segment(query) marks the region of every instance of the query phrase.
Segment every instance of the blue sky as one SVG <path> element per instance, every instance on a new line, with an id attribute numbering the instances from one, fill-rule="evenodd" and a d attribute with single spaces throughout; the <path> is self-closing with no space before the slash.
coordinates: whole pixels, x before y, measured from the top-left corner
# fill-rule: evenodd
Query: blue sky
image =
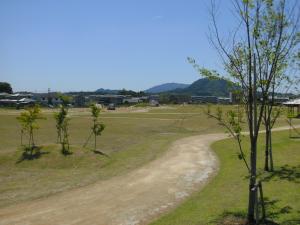
<path id="1" fill-rule="evenodd" d="M 92 91 L 99 88 L 144 90 L 154 85 L 169 82 L 191 83 L 200 77 L 187 62 L 186 58 L 190 56 L 195 58 L 199 64 L 210 68 L 221 69 L 221 64 L 219 58 L 207 39 L 209 19 L 208 11 L 209 0 L 92 0 L 0 0 L 0 81 L 6 81 L 11 83 L 15 91 L 25 90 L 29 91 L 46 92 L 48 88 L 54 91 Z M 234 20 L 228 13 L 220 24 L 223 29 Z M 222 3 L 221 9 L 225 11 L 231 6 Z"/>

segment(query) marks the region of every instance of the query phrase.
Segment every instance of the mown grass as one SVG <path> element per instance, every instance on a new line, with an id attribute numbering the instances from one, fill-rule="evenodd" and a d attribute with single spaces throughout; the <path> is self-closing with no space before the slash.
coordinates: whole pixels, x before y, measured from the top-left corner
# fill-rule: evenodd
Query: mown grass
<path id="1" fill-rule="evenodd" d="M 90 184 L 97 181 L 107 179 L 113 176 L 120 176 L 157 158 L 166 151 L 172 142 L 180 138 L 192 135 L 221 132 L 225 131 L 214 120 L 210 120 L 203 112 L 206 106 L 176 106 L 153 108 L 148 112 L 133 112 L 123 109 L 110 112 L 104 112 L 100 115 L 106 127 L 102 135 L 98 139 L 98 149 L 110 157 L 92 153 L 90 146 L 86 149 L 82 147 L 89 135 L 92 122 L 90 116 L 89 109 L 70 109 L 70 141 L 72 154 L 64 157 L 60 152 L 60 145 L 56 144 L 56 130 L 53 115 L 55 109 L 43 109 L 43 114 L 47 119 L 39 121 L 40 129 L 35 134 L 36 144 L 42 147 L 40 157 L 36 159 L 19 161 L 23 153 L 20 147 L 20 126 L 16 118 L 21 111 L 0 109 L 0 208 L 9 205 L 22 201 L 44 197 L 55 193 Z M 280 124 L 285 125 L 283 117 Z M 233 106 L 225 106 L 225 109 L 229 109 Z"/>
<path id="2" fill-rule="evenodd" d="M 208 121 L 202 111 L 201 107 L 191 107 L 191 109 L 198 111 L 199 115 L 190 117 L 181 114 L 173 115 L 124 112 L 104 112 L 101 117 L 106 127 L 103 133 L 98 139 L 98 149 L 110 157 L 92 153 L 90 144 L 87 149 L 82 147 L 89 135 L 92 122 L 88 109 L 70 109 L 70 141 L 72 154 L 64 157 L 60 152 L 60 145 L 56 144 L 56 129 L 53 114 L 55 110 L 42 110 L 46 120 L 39 121 L 40 130 L 35 131 L 36 144 L 41 147 L 41 156 L 37 159 L 21 161 L 22 151 L 20 147 L 20 126 L 16 118 L 21 112 L 14 110 L 0 110 L 0 207 L 23 201 L 42 197 L 73 188 L 90 184 L 97 181 L 124 174 L 158 157 L 166 151 L 172 142 L 180 138 L 201 133 L 216 132 L 222 131 L 216 122 Z M 22 142 L 26 142 L 25 136 Z"/>
<path id="3" fill-rule="evenodd" d="M 194 194 L 185 202 L 171 212 L 151 224 L 154 225 L 187 225 L 217 224 L 226 215 L 237 216 L 245 216 L 246 214 L 248 196 L 247 191 L 248 187 L 247 172 L 243 163 L 237 156 L 237 147 L 235 143 L 231 138 L 214 143 L 212 147 L 220 159 L 220 168 L 219 172 L 213 180 L 202 190 Z M 258 167 L 261 174 L 260 178 L 263 182 L 264 193 L 267 203 L 267 214 L 268 218 L 280 224 L 300 224 L 300 148 L 300 139 L 289 139 L 287 131 L 274 133 L 273 142 L 274 149 L 275 173 L 266 173 L 262 171 L 263 165 L 263 140 L 262 135 L 259 141 Z M 242 144 L 248 149 L 249 144 L 246 138 Z"/>

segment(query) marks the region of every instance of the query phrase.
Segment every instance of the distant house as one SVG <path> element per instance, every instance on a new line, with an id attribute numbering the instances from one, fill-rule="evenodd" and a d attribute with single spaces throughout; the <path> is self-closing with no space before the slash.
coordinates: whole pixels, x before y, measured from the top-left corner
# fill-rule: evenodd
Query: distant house
<path id="1" fill-rule="evenodd" d="M 24 99 L 20 99 L 17 104 L 17 107 L 20 108 L 27 106 L 31 106 L 35 105 L 36 101 L 32 99 L 28 98 L 22 98 Z"/>
<path id="2" fill-rule="evenodd" d="M 289 101 L 289 97 L 284 97 L 274 96 L 274 103 L 275 105 L 279 105 Z"/>
<path id="3" fill-rule="evenodd" d="M 3 92 L 1 93 L 0 94 L 0 99 L 9 99 L 7 98 L 11 95 L 10 94 Z"/>
<path id="4" fill-rule="evenodd" d="M 300 98 L 298 99 L 294 99 L 283 103 L 283 105 L 287 106 L 288 108 L 288 113 L 289 117 L 300 117 Z"/>
<path id="5" fill-rule="evenodd" d="M 159 101 L 159 95 L 150 95 L 148 98 L 150 102 L 152 100 Z"/>
<path id="6" fill-rule="evenodd" d="M 0 93 L 0 106 L 9 107 L 14 107 L 18 108 L 30 105 L 34 105 L 36 101 L 33 99 L 32 98 L 32 94 L 25 93 L 27 94 L 19 93 L 12 94 L 4 93 Z"/>
<path id="7" fill-rule="evenodd" d="M 73 101 L 75 106 L 78 107 L 82 107 L 86 106 L 87 101 L 87 97 L 86 97 L 83 95 L 73 95 L 72 98 L 73 96 Z"/>
<path id="8" fill-rule="evenodd" d="M 124 98 L 123 101 L 124 104 L 136 104 L 144 101 L 140 98 L 138 97 L 130 97 L 128 98 Z"/>
<path id="9" fill-rule="evenodd" d="M 8 97 L 8 99 L 19 100 L 25 98 L 30 99 L 34 96 L 30 93 L 13 93 L 15 94 L 10 94 Z"/>
<path id="10" fill-rule="evenodd" d="M 143 97 L 139 97 L 142 102 L 148 102 L 149 100 L 149 96 L 141 96 Z"/>
<path id="11" fill-rule="evenodd" d="M 18 100 L 8 99 L 0 99 L 0 106 L 3 107 L 17 107 Z"/>
<path id="12" fill-rule="evenodd" d="M 232 103 L 232 99 L 229 97 L 230 98 L 226 97 L 218 97 L 217 100 L 218 100 L 218 104 L 231 104 Z"/>
<path id="13" fill-rule="evenodd" d="M 159 101 L 155 100 L 150 100 L 149 104 L 151 105 L 149 106 L 158 107 L 159 105 Z"/>
<path id="14" fill-rule="evenodd" d="M 113 104 L 118 105 L 123 104 L 123 100 L 129 96 L 121 95 L 91 95 L 87 96 L 87 101 L 91 103 L 94 102 L 94 103 L 98 103 L 104 105 L 108 105 L 112 103 Z"/>
<path id="15" fill-rule="evenodd" d="M 57 106 L 61 104 L 62 104 L 62 100 L 59 97 L 59 93 L 53 92 L 49 93 L 37 93 L 33 94 L 33 99 L 37 101 L 40 104 L 44 106 Z"/>
<path id="16" fill-rule="evenodd" d="M 191 102 L 194 104 L 209 103 L 216 103 L 214 104 L 218 103 L 218 97 L 214 96 L 191 96 Z"/>

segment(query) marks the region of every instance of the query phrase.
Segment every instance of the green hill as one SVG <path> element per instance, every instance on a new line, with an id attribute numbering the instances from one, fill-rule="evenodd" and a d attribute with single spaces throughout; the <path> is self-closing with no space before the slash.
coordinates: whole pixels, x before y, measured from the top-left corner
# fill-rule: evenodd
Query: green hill
<path id="1" fill-rule="evenodd" d="M 173 91 L 173 90 L 186 88 L 190 85 L 187 84 L 175 83 L 167 83 L 159 85 L 153 87 L 146 90 L 145 91 L 146 93 L 155 94 L 164 92 Z"/>
<path id="2" fill-rule="evenodd" d="M 228 84 L 226 80 L 211 80 L 206 78 L 202 78 L 192 83 L 189 87 L 182 89 L 177 89 L 170 92 L 170 93 L 179 94 L 193 95 L 206 96 L 221 96 L 225 97 L 229 96 L 229 92 L 234 88 Z"/>

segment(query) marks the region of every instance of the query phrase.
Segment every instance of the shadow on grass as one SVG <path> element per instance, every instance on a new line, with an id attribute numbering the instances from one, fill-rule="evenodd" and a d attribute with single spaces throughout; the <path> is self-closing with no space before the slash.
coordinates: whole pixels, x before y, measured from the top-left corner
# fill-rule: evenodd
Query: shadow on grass
<path id="1" fill-rule="evenodd" d="M 68 156 L 74 154 L 72 152 L 68 150 L 62 149 L 61 152 L 63 155 L 64 156 Z"/>
<path id="2" fill-rule="evenodd" d="M 289 206 L 279 207 L 278 204 L 279 200 L 271 200 L 268 198 L 264 198 L 265 204 L 266 213 L 266 217 L 265 221 L 260 221 L 260 223 L 258 224 L 265 225 L 280 225 L 274 221 L 278 219 L 283 215 L 292 213 L 293 209 L 293 208 Z M 250 225 L 247 221 L 247 217 L 246 212 L 240 211 L 234 212 L 226 211 L 220 216 L 215 220 L 211 222 L 213 222 L 213 224 L 222 225 Z M 300 223 L 300 217 L 298 218 L 294 218 L 290 220 L 283 222 L 279 224 L 286 225 L 299 225 Z M 299 215 L 300 211 L 296 211 Z M 260 213 L 260 218 L 261 216 L 261 211 Z"/>
<path id="3" fill-rule="evenodd" d="M 279 179 L 281 180 L 285 180 L 297 183 L 300 183 L 300 165 L 296 166 L 293 166 L 285 165 L 281 167 L 279 168 L 281 169 L 277 169 L 273 172 L 269 173 L 261 180 L 263 181 L 267 181 Z"/>
<path id="4" fill-rule="evenodd" d="M 215 220 L 211 222 L 213 222 L 213 224 L 222 225 L 246 225 L 247 223 L 246 217 L 246 213 L 242 212 L 232 212 L 226 211 Z"/>
<path id="5" fill-rule="evenodd" d="M 278 207 L 277 204 L 280 201 L 278 200 L 271 200 L 267 198 L 264 198 L 266 207 L 266 211 L 267 217 L 273 220 L 280 218 L 280 216 L 284 215 L 285 214 L 289 214 L 293 212 L 294 210 L 293 208 L 287 205 L 287 206 L 282 207 Z M 300 223 L 300 211 L 298 210 L 296 211 L 298 216 L 295 218 L 290 219 L 280 223 L 280 225 L 299 225 Z"/>
<path id="6" fill-rule="evenodd" d="M 285 221 L 282 223 L 280 224 L 283 225 L 299 225 L 300 223 L 300 216 L 298 218 Z M 300 211 L 298 211 L 299 213 L 300 214 Z"/>
<path id="7" fill-rule="evenodd" d="M 23 153 L 16 163 L 17 164 L 18 164 L 24 161 L 28 160 L 32 160 L 39 159 L 42 155 L 49 154 L 49 152 L 47 151 L 42 151 L 42 147 L 36 146 L 35 146 L 31 149 L 25 148 Z"/>
<path id="8" fill-rule="evenodd" d="M 285 214 L 290 214 L 293 210 L 293 208 L 287 205 L 287 206 L 282 207 L 278 207 L 277 204 L 280 201 L 276 199 L 272 200 L 271 200 L 268 198 L 264 198 L 265 205 L 266 211 L 266 216 L 272 220 L 277 219 L 281 216 Z"/>
<path id="9" fill-rule="evenodd" d="M 93 150 L 94 153 L 97 154 L 104 156 L 108 158 L 110 158 L 108 157 L 110 156 L 105 153 L 101 151 L 97 150 Z"/>
<path id="10" fill-rule="evenodd" d="M 213 224 L 222 225 L 253 225 L 250 223 L 248 223 L 247 218 L 247 216 L 245 212 L 224 212 L 217 220 L 213 221 Z M 270 220 L 266 220 L 263 222 L 258 223 L 261 225 L 280 225 Z"/>
<path id="11" fill-rule="evenodd" d="M 300 139 L 300 136 L 290 136 L 292 137 L 288 137 L 291 139 Z"/>

